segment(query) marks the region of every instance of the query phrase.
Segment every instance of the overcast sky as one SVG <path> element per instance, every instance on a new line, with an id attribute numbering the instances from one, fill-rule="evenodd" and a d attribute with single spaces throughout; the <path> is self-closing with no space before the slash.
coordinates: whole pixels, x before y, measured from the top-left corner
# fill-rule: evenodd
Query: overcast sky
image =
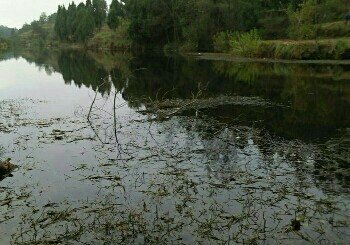
<path id="1" fill-rule="evenodd" d="M 67 6 L 73 0 L 0 0 L 0 25 L 6 25 L 4 26 L 19 28 L 23 26 L 23 24 L 28 23 L 35 19 L 38 19 L 42 12 L 46 12 L 47 14 L 51 14 L 57 10 L 57 6 L 61 4 L 65 4 Z M 81 0 L 74 0 L 75 3 L 86 2 Z M 107 0 L 108 6 L 112 0 Z"/>

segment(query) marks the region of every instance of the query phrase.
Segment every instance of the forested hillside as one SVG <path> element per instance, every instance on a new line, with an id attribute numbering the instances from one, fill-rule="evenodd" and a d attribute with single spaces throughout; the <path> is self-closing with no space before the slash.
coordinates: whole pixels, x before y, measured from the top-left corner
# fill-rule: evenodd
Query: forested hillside
<path id="1" fill-rule="evenodd" d="M 16 31 L 16 29 L 15 29 L 0 25 L 0 51 L 8 49 L 10 46 L 11 41 L 10 40 L 12 36 Z"/>
<path id="2" fill-rule="evenodd" d="M 58 6 L 57 13 L 49 16 L 43 15 L 38 20 L 26 25 L 18 32 L 23 44 L 29 40 L 37 45 L 53 45 L 59 43 L 84 45 L 91 48 L 116 49 L 127 49 L 131 47 L 139 49 L 159 49 L 183 51 L 207 51 L 226 52 L 242 56 L 261 57 L 296 58 L 317 58 L 323 49 L 332 49 L 330 56 L 321 58 L 341 58 L 350 46 L 350 24 L 345 23 L 345 17 L 350 6 L 350 2 L 346 0 L 271 0 L 267 1 L 259 0 L 250 1 L 240 0 L 128 0 L 123 1 L 113 0 L 108 8 L 105 0 L 88 0 L 77 5 L 73 2 L 67 6 Z M 322 40 L 332 38 L 332 41 L 321 41 L 314 51 L 315 45 L 306 40 Z M 283 42 L 276 42 L 271 40 L 288 40 L 288 45 Z"/>
<path id="3" fill-rule="evenodd" d="M 16 29 L 7 27 L 5 26 L 0 25 L 0 38 L 10 38 L 12 34 L 16 31 Z"/>
<path id="4" fill-rule="evenodd" d="M 52 46 L 55 42 L 57 45 L 57 38 L 54 29 L 56 13 L 48 16 L 46 13 L 42 13 L 38 20 L 34 20 L 29 24 L 25 24 L 21 29 L 17 31 L 13 37 L 13 41 L 18 45 L 23 46 L 29 48 L 37 47 Z"/>

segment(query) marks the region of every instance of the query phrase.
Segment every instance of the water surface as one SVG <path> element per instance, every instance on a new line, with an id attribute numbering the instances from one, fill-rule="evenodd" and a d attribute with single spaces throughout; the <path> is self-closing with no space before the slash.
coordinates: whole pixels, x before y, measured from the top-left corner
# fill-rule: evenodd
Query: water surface
<path id="1" fill-rule="evenodd" d="M 32 244 L 37 243 L 157 243 L 267 243 L 346 243 L 350 237 L 350 113 L 350 66 L 329 64 L 291 64 L 197 60 L 190 57 L 169 57 L 157 54 L 138 55 L 89 53 L 73 50 L 11 51 L 0 56 L 0 159 L 10 157 L 19 168 L 0 182 L 0 243 Z"/>

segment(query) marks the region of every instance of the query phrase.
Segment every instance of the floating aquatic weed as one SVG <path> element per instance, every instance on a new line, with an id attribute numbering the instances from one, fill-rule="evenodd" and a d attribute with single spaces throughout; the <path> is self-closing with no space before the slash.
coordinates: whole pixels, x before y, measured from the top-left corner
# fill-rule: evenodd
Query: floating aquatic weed
<path id="1" fill-rule="evenodd" d="M 4 216 L 3 225 L 21 216 L 21 224 L 13 233 L 13 242 L 26 244 L 55 243 L 148 243 L 152 244 L 167 243 L 258 243 L 262 242 L 279 243 L 287 239 L 294 239 L 298 242 L 330 242 L 336 239 L 346 242 L 349 225 L 348 216 L 349 203 L 334 194 L 327 192 L 327 188 L 316 188 L 318 180 L 312 174 L 315 168 L 302 164 L 315 157 L 315 152 L 323 154 L 317 145 L 309 145 L 299 141 L 286 140 L 275 136 L 263 129 L 226 123 L 203 116 L 172 116 L 166 121 L 147 121 L 144 116 L 132 115 L 122 128 L 115 126 L 113 113 L 107 113 L 95 108 L 91 120 L 92 127 L 81 119 L 77 122 L 63 120 L 54 122 L 51 126 L 42 128 L 37 123 L 39 140 L 29 137 L 29 142 L 38 142 L 34 145 L 27 144 L 28 134 L 18 138 L 19 144 L 31 151 L 35 147 L 44 147 L 44 154 L 52 146 L 62 157 L 75 147 L 80 150 L 69 161 L 68 167 L 63 160 L 57 170 L 68 179 L 60 179 L 62 185 L 67 181 L 66 190 L 75 193 L 74 197 L 53 196 L 54 201 L 50 200 L 40 204 L 39 194 L 24 195 L 17 200 L 3 197 L 5 214 L 7 204 L 12 204 L 11 212 Z M 38 185 L 31 189 L 42 188 L 46 196 L 50 196 L 50 187 Z M 91 196 L 86 196 L 74 185 L 91 190 Z M 54 134 L 65 135 L 59 144 L 52 139 Z M 72 130 L 74 124 L 79 124 L 79 130 Z M 24 208 L 27 203 L 30 208 Z"/>

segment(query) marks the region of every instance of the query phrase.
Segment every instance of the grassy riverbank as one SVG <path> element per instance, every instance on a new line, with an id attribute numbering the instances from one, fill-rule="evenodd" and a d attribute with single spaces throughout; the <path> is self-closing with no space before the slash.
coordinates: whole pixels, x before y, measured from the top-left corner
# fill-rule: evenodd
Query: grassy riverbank
<path id="1" fill-rule="evenodd" d="M 291 40 L 287 39 L 283 40 L 262 40 L 250 37 L 251 34 L 247 37 L 243 35 L 235 40 L 228 42 L 229 47 L 222 47 L 215 49 L 220 53 L 225 53 L 237 57 L 256 58 L 275 59 L 298 60 L 322 60 L 326 59 L 331 60 L 342 60 L 350 58 L 350 37 L 327 39 L 301 40 Z"/>
<path id="2" fill-rule="evenodd" d="M 321 23 L 323 24 L 314 25 L 310 27 L 312 31 L 310 35 L 304 36 L 292 34 L 288 37 L 280 38 L 276 40 L 269 39 L 262 36 L 260 31 L 256 29 L 241 33 L 237 32 L 222 32 L 216 35 L 213 40 L 215 52 L 223 53 L 227 53 L 237 57 L 258 58 L 278 59 L 299 60 L 322 60 L 326 59 L 335 60 L 339 60 L 350 59 L 350 25 L 348 25 L 342 21 L 335 21 L 337 22 Z"/>
<path id="3" fill-rule="evenodd" d="M 335 60 L 350 59 L 350 38 L 342 38 L 340 39 L 331 39 L 309 40 L 295 41 L 297 40 L 284 40 L 262 41 L 256 49 L 248 49 L 245 56 L 250 57 L 266 58 L 287 59 L 309 60 L 330 59 Z"/>

